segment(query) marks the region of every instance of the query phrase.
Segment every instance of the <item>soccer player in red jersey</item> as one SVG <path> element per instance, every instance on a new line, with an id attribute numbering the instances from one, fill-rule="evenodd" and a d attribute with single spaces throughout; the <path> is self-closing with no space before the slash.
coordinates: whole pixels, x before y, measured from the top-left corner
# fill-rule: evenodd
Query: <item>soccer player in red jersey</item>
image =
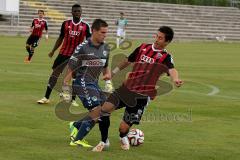
<path id="1" fill-rule="evenodd" d="M 34 49 L 38 46 L 39 41 L 42 36 L 42 33 L 45 28 L 46 34 L 46 39 L 48 39 L 48 25 L 46 20 L 44 20 L 44 11 L 42 10 L 38 10 L 38 18 L 34 18 L 32 22 L 32 25 L 30 29 L 31 34 L 27 40 L 26 45 L 26 49 L 29 55 L 25 57 L 25 62 L 30 62 L 32 57 L 34 53 Z"/>
<path id="2" fill-rule="evenodd" d="M 37 103 L 41 104 L 45 104 L 50 102 L 49 98 L 52 91 L 52 90 L 56 84 L 59 76 L 63 71 L 66 66 L 76 47 L 86 39 L 90 37 L 91 36 L 91 32 L 89 24 L 85 22 L 81 19 L 81 15 L 82 11 L 80 4 L 76 4 L 72 6 L 72 15 L 73 19 L 64 21 L 62 24 L 60 34 L 52 50 L 48 55 L 51 58 L 54 54 L 55 51 L 61 46 L 60 52 L 55 60 L 53 65 L 52 67 L 53 71 L 49 79 L 45 95 L 42 99 L 38 100 Z M 73 102 L 72 104 L 76 106 L 78 105 L 75 100 L 75 96 L 72 97 Z"/>
<path id="3" fill-rule="evenodd" d="M 129 150 L 130 147 L 127 135 L 131 126 L 134 124 L 139 124 L 145 108 L 148 104 L 150 99 L 152 100 L 156 97 L 157 93 L 156 89 L 156 84 L 159 78 L 163 73 L 167 73 L 171 78 L 173 82 L 176 87 L 180 87 L 183 83 L 183 81 L 179 79 L 178 72 L 174 67 L 172 56 L 168 53 L 165 47 L 172 41 L 174 34 L 173 30 L 167 26 L 163 26 L 158 29 L 156 35 L 155 40 L 153 44 L 142 44 L 133 51 L 129 56 L 112 71 L 112 76 L 132 63 L 133 63 L 133 68 L 131 73 L 129 73 L 127 80 L 124 81 L 122 85 L 113 92 L 108 98 L 103 105 L 98 107 L 81 120 L 82 126 L 76 136 L 75 141 L 81 141 L 84 137 L 94 125 L 98 119 L 98 117 L 108 116 L 115 110 L 120 108 L 125 107 L 124 115 L 119 127 L 121 146 L 122 150 Z M 101 152 L 104 148 L 104 144 L 99 143 L 92 151 Z"/>

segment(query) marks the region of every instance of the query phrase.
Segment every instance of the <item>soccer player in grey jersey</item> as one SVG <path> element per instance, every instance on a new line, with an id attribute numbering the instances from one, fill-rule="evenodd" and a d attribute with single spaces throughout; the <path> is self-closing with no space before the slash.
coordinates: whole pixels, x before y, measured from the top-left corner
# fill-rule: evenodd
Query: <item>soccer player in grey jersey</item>
<path id="1" fill-rule="evenodd" d="M 74 53 L 71 57 L 68 64 L 68 69 L 67 74 L 64 80 L 64 85 L 68 86 L 72 77 L 72 73 L 76 74 L 76 79 L 73 84 L 73 92 L 81 99 L 82 103 L 90 112 L 96 107 L 103 104 L 106 98 L 98 85 L 98 82 L 100 74 L 103 73 L 103 79 L 110 81 L 111 73 L 108 67 L 109 52 L 110 50 L 108 46 L 104 42 L 108 29 L 108 24 L 104 21 L 100 19 L 96 19 L 92 25 L 92 36 L 83 43 L 77 46 Z M 81 139 L 76 141 L 77 137 L 83 137 L 86 135 L 80 135 L 83 133 L 78 133 L 78 131 L 81 127 L 85 127 L 81 121 L 70 122 L 71 140 L 70 145 L 75 146 L 79 145 L 85 147 L 93 147 Z M 99 119 L 99 128 L 101 132 L 102 138 L 100 143 L 104 143 L 105 147 L 109 147 L 108 133 L 108 129 L 110 125 L 110 120 L 109 116 L 104 116 Z"/>

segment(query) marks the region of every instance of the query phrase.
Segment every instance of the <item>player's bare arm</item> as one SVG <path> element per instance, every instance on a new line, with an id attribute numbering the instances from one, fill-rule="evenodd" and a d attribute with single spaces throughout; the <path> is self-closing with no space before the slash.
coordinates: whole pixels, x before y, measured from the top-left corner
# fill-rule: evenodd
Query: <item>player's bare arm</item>
<path id="1" fill-rule="evenodd" d="M 106 80 L 104 81 L 109 80 L 111 79 L 111 72 L 109 68 L 107 67 L 105 68 L 104 68 L 102 72 L 103 74 L 103 80 Z"/>
<path id="2" fill-rule="evenodd" d="M 112 70 L 112 77 L 118 72 L 123 69 L 127 67 L 127 66 L 131 64 L 131 62 L 129 62 L 127 58 L 125 60 L 120 63 L 117 67 Z"/>
<path id="3" fill-rule="evenodd" d="M 48 55 L 50 58 L 53 56 L 55 51 L 59 48 L 63 41 L 64 37 L 63 36 L 59 36 L 59 37 L 56 42 L 53 49 L 52 50 Z"/>
<path id="4" fill-rule="evenodd" d="M 173 82 L 176 87 L 180 87 L 183 83 L 183 82 L 180 78 L 179 80 L 178 71 L 174 68 L 170 69 L 169 68 L 169 73 L 171 78 Z"/>

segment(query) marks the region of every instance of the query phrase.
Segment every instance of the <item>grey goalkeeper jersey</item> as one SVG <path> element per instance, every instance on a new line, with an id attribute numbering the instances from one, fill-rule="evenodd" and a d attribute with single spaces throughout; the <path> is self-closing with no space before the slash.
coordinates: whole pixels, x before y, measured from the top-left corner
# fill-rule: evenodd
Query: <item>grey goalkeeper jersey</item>
<path id="1" fill-rule="evenodd" d="M 90 38 L 89 39 L 78 45 L 75 50 L 68 63 L 69 67 L 74 71 L 78 79 L 79 78 L 84 78 L 86 82 L 97 82 L 101 73 L 104 68 L 108 67 L 109 56 L 110 50 L 107 44 L 103 43 L 99 46 L 94 46 Z"/>

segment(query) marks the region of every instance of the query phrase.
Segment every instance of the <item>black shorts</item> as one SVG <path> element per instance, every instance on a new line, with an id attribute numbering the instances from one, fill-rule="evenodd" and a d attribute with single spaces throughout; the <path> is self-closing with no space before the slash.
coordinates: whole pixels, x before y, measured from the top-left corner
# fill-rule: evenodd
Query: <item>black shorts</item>
<path id="1" fill-rule="evenodd" d="M 30 45 L 35 48 L 36 47 L 38 46 L 39 41 L 40 37 L 38 36 L 30 35 L 28 39 L 27 40 L 26 44 Z"/>
<path id="2" fill-rule="evenodd" d="M 58 69 L 63 70 L 66 66 L 70 58 L 70 56 L 67 56 L 60 54 L 59 53 L 55 60 L 53 64 L 52 69 Z"/>
<path id="3" fill-rule="evenodd" d="M 107 102 L 114 104 L 115 108 L 115 109 L 119 109 L 125 107 L 125 111 L 123 116 L 123 120 L 129 125 L 131 126 L 134 124 L 139 124 L 139 123 L 144 112 L 145 107 L 147 106 L 150 98 L 147 96 L 142 95 L 131 91 L 127 89 L 123 84 L 122 86 L 117 89 L 108 97 Z"/>

